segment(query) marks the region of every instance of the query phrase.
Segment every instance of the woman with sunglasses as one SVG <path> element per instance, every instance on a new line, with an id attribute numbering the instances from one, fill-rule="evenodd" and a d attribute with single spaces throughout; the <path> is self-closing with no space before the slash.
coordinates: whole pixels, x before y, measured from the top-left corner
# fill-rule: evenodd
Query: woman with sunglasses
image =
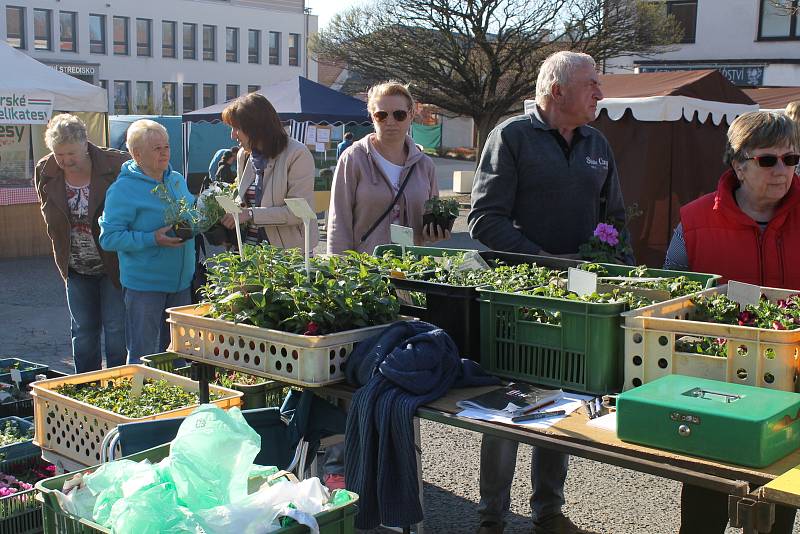
<path id="1" fill-rule="evenodd" d="M 413 228 L 415 241 L 419 244 L 449 238 L 449 232 L 440 228 L 422 227 L 425 200 L 438 195 L 434 162 L 421 151 L 407 133 L 414 115 L 414 101 L 407 87 L 397 82 L 390 81 L 369 88 L 367 106 L 373 121 L 375 132 L 356 142 L 342 153 L 337 165 L 333 182 L 327 233 L 327 252 L 337 254 L 347 250 L 371 253 L 376 246 L 390 242 L 390 224 L 396 224 Z"/>
<path id="2" fill-rule="evenodd" d="M 730 125 L 724 160 L 730 167 L 720 178 L 717 191 L 699 198 L 681 209 L 681 222 L 676 229 L 666 255 L 665 268 L 721 274 L 724 282 L 734 280 L 765 286 L 800 290 L 800 205 L 800 180 L 794 171 L 799 160 L 794 122 L 784 115 L 770 112 L 751 112 L 738 117 Z M 681 534 L 723 534 L 728 520 L 728 500 L 726 494 L 690 485 L 684 484 L 681 497 Z M 772 533 L 792 533 L 795 509 L 776 506 Z"/>

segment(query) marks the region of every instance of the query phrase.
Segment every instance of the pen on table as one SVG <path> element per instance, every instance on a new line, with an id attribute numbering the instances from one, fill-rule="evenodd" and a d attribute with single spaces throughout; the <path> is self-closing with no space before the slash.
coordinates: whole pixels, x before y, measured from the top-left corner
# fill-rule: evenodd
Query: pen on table
<path id="1" fill-rule="evenodd" d="M 549 401 L 538 406 L 526 409 L 521 412 L 520 415 L 526 415 L 535 411 L 540 410 L 545 407 L 553 404 L 557 401 L 555 399 L 550 401 Z"/>
<path id="2" fill-rule="evenodd" d="M 531 421 L 540 419 L 565 415 L 567 411 L 563 410 L 557 410 L 545 412 L 536 412 L 526 415 L 517 416 L 512 418 L 511 421 L 514 423 Z"/>
<path id="3" fill-rule="evenodd" d="M 589 419 L 591 419 L 594 417 L 594 413 L 593 404 L 591 401 L 583 400 L 581 404 L 585 407 L 588 414 Z"/>

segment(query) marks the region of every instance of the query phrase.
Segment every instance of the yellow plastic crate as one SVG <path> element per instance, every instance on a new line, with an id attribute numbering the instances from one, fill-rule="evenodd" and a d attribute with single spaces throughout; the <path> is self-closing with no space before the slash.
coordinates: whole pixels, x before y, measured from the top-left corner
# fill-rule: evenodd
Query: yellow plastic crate
<path id="1" fill-rule="evenodd" d="M 778 330 L 692 321 L 694 309 L 690 295 L 623 313 L 625 336 L 624 390 L 627 390 L 669 374 L 677 374 L 794 392 L 797 386 L 798 352 L 800 348 L 800 330 Z M 676 341 L 684 336 L 705 337 L 726 339 L 727 357 L 721 357 L 676 351 Z M 798 294 L 798 291 L 762 287 L 762 294 L 773 301 Z M 727 294 L 727 284 L 702 291 L 698 295 L 710 296 L 718 293 Z"/>
<path id="2" fill-rule="evenodd" d="M 145 379 L 164 380 L 189 392 L 199 392 L 199 383 L 191 379 L 141 365 L 128 365 L 36 382 L 31 385 L 34 402 L 35 444 L 48 451 L 85 465 L 94 465 L 100 461 L 100 446 L 107 432 L 121 424 L 189 415 L 198 405 L 193 405 L 143 418 L 131 418 L 114 413 L 57 393 L 54 389 L 65 384 L 114 383 L 140 375 Z M 224 409 L 240 406 L 242 392 L 218 386 L 210 386 L 210 393 L 223 396 L 212 403 Z"/>
<path id="3" fill-rule="evenodd" d="M 172 350 L 194 360 L 305 387 L 319 387 L 345 380 L 343 364 L 357 342 L 370 338 L 387 328 L 389 324 L 375 326 L 316 336 L 309 336 L 291 333 L 207 317 L 208 305 L 191 305 L 167 309 L 171 331 Z"/>

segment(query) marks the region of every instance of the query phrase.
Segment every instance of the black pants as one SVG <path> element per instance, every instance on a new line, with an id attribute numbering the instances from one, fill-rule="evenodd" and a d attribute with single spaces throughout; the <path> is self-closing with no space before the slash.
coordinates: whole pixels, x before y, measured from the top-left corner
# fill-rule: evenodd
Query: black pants
<path id="1" fill-rule="evenodd" d="M 728 498 L 726 494 L 684 483 L 681 494 L 681 521 L 680 534 L 724 534 L 728 520 Z M 774 534 L 792 534 L 796 509 L 775 505 L 775 521 L 770 532 Z"/>

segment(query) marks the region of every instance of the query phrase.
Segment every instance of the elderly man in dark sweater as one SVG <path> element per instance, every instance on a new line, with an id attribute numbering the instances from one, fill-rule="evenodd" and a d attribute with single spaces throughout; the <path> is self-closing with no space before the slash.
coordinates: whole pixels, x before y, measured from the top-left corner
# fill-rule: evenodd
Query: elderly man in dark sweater
<path id="1" fill-rule="evenodd" d="M 493 250 L 577 258 L 578 247 L 589 240 L 597 224 L 609 218 L 624 220 L 625 209 L 613 154 L 607 141 L 601 133 L 587 124 L 595 118 L 598 101 L 603 97 L 594 61 L 589 55 L 571 52 L 557 52 L 543 61 L 537 81 L 536 106 L 529 114 L 512 118 L 497 126 L 491 133 L 483 150 L 472 189 L 472 209 L 468 218 L 471 235 Z M 479 515 L 481 519 L 480 534 L 502 533 L 504 525 L 503 515 L 508 510 L 518 443 L 486 435 L 482 441 Z M 563 489 L 568 467 L 568 454 L 534 447 L 531 478 L 533 489 L 531 504 L 535 534 L 582 532 L 561 511 L 564 501 Z"/>

